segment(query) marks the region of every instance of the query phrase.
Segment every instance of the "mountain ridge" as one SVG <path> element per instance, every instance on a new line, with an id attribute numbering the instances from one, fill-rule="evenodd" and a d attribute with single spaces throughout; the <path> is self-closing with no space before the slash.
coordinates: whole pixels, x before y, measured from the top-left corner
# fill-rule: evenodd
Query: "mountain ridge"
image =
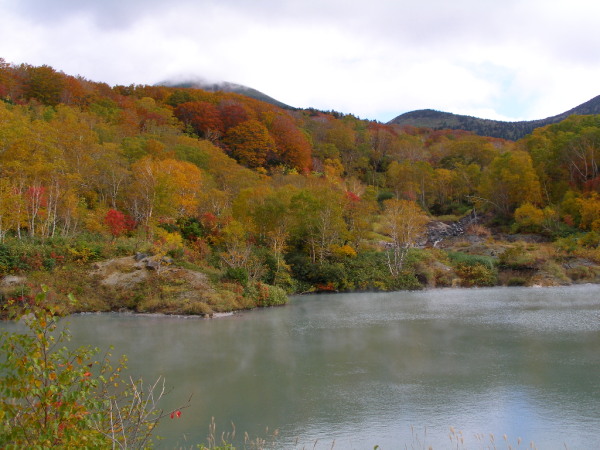
<path id="1" fill-rule="evenodd" d="M 559 122 L 572 115 L 581 115 L 600 114 L 600 95 L 599 95 L 565 112 L 545 118 L 526 121 L 505 121 L 481 118 L 430 109 L 423 109 L 411 111 L 399 115 L 385 124 L 390 125 L 411 126 L 436 130 L 447 129 L 458 129 L 472 132 L 478 135 L 515 141 L 533 132 L 534 129 Z M 213 82 L 200 78 L 188 78 L 181 81 L 168 80 L 156 83 L 156 86 L 163 86 L 177 88 L 196 88 L 211 92 L 221 91 L 235 93 L 268 103 L 287 110 L 297 110 L 298 108 L 288 105 L 262 92 L 247 86 L 227 81 Z"/>
<path id="2" fill-rule="evenodd" d="M 600 114 L 600 94 L 590 100 L 562 113 L 542 119 L 526 121 L 502 121 L 490 119 L 483 119 L 475 117 L 450 113 L 431 109 L 425 109 L 412 111 L 402 114 L 387 122 L 388 125 L 412 126 L 430 128 L 435 130 L 446 129 L 460 129 L 472 132 L 479 135 L 500 138 L 510 140 L 517 140 L 531 133 L 534 129 L 559 122 L 572 115 L 581 115 Z"/>
<path id="3" fill-rule="evenodd" d="M 163 81 L 156 84 L 158 86 L 162 86 L 176 88 L 196 88 L 211 92 L 216 92 L 221 91 L 234 93 L 242 95 L 274 105 L 283 109 L 292 110 L 298 109 L 273 98 L 262 92 L 247 86 L 227 81 L 217 82 L 212 82 L 199 78 L 195 79 L 185 79 L 182 81 Z"/>

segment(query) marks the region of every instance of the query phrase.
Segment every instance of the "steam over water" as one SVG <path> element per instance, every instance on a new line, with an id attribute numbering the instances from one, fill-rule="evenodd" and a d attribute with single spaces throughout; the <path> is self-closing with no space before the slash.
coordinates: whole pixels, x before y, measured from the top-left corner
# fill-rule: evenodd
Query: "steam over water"
<path id="1" fill-rule="evenodd" d="M 116 354 L 128 354 L 130 371 L 152 381 L 161 374 L 172 389 L 165 401 L 166 409 L 182 405 L 192 393 L 191 407 L 183 410 L 181 419 L 166 419 L 158 432 L 167 439 L 157 443 L 161 449 L 207 442 L 208 425 L 214 415 L 218 435 L 235 424 L 237 445 L 245 434 L 265 438 L 277 428 L 276 448 L 314 448 L 356 448 L 411 448 L 422 444 L 444 449 L 453 446 L 448 434 L 462 432 L 465 448 L 481 448 L 490 445 L 490 432 L 499 448 L 507 448 L 503 434 L 515 448 L 519 437 L 523 449 L 533 440 L 538 448 L 595 448 L 600 440 L 600 286 L 586 285 L 566 288 L 526 288 L 454 289 L 413 292 L 318 295 L 293 298 L 289 306 L 248 312 L 212 320 L 108 314 L 74 316 L 68 319 L 76 344 L 90 344 L 104 348 L 114 344 Z"/>

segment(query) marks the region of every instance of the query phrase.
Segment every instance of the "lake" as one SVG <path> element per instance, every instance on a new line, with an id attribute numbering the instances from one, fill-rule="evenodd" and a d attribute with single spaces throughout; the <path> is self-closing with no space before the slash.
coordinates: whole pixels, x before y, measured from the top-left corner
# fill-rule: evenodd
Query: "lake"
<path id="1" fill-rule="evenodd" d="M 274 448 L 383 448 L 450 448 L 460 434 L 466 448 L 486 448 L 494 442 L 501 448 L 507 448 L 503 435 L 513 447 L 527 448 L 532 440 L 540 449 L 597 447 L 600 437 L 600 285 L 583 285 L 570 287 L 526 288 L 445 289 L 414 292 L 335 294 L 293 297 L 287 306 L 256 310 L 210 320 L 195 318 L 117 314 L 90 314 L 68 317 L 74 342 L 106 348 L 113 344 L 116 354 L 128 354 L 130 372 L 151 381 L 162 375 L 171 391 L 164 401 L 165 408 L 173 408 L 192 400 L 179 419 L 165 419 L 157 433 L 166 438 L 156 446 L 164 449 L 207 442 L 208 426 L 214 416 L 218 434 L 236 429 L 235 443 L 239 445 L 245 433 L 275 442 Z M 267 438 L 278 429 L 277 438 Z"/>

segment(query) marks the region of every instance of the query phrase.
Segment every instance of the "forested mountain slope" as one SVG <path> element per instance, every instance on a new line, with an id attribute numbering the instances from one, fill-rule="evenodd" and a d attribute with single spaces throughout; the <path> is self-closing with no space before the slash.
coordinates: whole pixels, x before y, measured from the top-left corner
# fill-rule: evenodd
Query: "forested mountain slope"
<path id="1" fill-rule="evenodd" d="M 394 118 L 387 124 L 406 125 L 430 128 L 435 130 L 446 129 L 460 129 L 470 131 L 481 136 L 488 136 L 511 140 L 517 140 L 531 133 L 534 129 L 562 121 L 572 115 L 581 115 L 600 114 L 600 95 L 570 110 L 554 116 L 539 120 L 508 122 L 485 119 L 427 109 L 408 112 Z"/>
<path id="2" fill-rule="evenodd" d="M 210 92 L 218 92 L 218 91 L 234 93 L 242 95 L 271 104 L 283 109 L 296 109 L 265 94 L 264 93 L 250 87 L 230 82 L 209 82 L 199 78 L 194 79 L 179 81 L 162 81 L 156 85 L 177 88 L 190 88 L 201 89 Z"/>
<path id="3" fill-rule="evenodd" d="M 381 124 L 338 113 L 282 109 L 272 104 L 230 92 L 142 85 L 112 86 L 65 74 L 48 66 L 14 65 L 0 59 L 0 276 L 37 270 L 44 282 L 79 273 L 76 269 L 101 259 L 138 255 L 152 260 L 147 269 L 158 275 L 143 293 L 106 286 L 80 290 L 91 297 L 105 291 L 114 309 L 216 311 L 268 305 L 282 296 L 272 293 L 324 290 L 383 290 L 437 286 L 509 283 L 501 277 L 502 270 L 518 271 L 515 283 L 540 284 L 550 272 L 552 280 L 595 280 L 595 264 L 600 263 L 600 115 L 572 116 L 556 124 L 546 126 L 517 141 L 478 136 L 470 132 Z M 428 247 L 427 227 L 452 223 L 470 213 L 478 219 L 470 236 L 477 245 L 457 241 L 453 250 Z M 206 274 L 199 280 L 209 284 L 201 299 L 187 298 L 191 274 L 178 273 L 179 280 L 164 280 L 164 265 L 177 264 Z M 505 235 L 534 233 L 548 247 L 527 247 L 509 243 Z M 587 267 L 578 272 L 566 264 L 574 260 Z M 76 276 L 60 287 L 79 282 Z"/>

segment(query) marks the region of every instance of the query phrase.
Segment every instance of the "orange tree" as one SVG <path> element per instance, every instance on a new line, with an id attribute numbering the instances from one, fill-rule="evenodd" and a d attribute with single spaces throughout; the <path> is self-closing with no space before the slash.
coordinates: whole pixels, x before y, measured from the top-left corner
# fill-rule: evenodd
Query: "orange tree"
<path id="1" fill-rule="evenodd" d="M 248 120 L 228 130 L 223 141 L 230 151 L 233 158 L 237 160 L 240 164 L 253 168 L 263 166 L 267 163 L 269 155 L 275 152 L 276 146 L 266 127 L 260 122 L 256 120 Z"/>

